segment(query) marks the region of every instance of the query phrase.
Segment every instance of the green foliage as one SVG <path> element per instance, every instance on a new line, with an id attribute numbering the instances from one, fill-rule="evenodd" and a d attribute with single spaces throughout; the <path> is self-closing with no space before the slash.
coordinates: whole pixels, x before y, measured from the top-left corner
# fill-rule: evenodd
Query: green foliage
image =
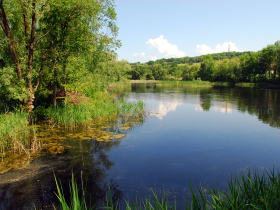
<path id="1" fill-rule="evenodd" d="M 104 89 L 111 81 L 119 81 L 131 67 L 124 61 L 117 62 L 114 50 L 120 46 L 120 42 L 116 38 L 118 31 L 115 23 L 116 19 L 116 14 L 113 1 L 109 0 L 94 1 L 86 0 L 76 0 L 62 1 L 52 0 L 48 1 L 42 0 L 28 1 L 4 0 L 3 7 L 5 14 L 2 10 L 0 21 L 2 25 L 6 24 L 4 20 L 6 17 L 9 23 L 4 27 L 9 27 L 11 33 L 4 33 L 1 26 L 0 35 L 1 39 L 0 44 L 0 57 L 4 61 L 6 68 L 0 70 L 1 88 L 0 86 L 1 95 L 9 104 L 11 100 L 18 105 L 22 104 L 32 110 L 34 97 L 37 90 L 44 91 L 46 90 L 53 91 L 55 96 L 56 90 L 71 89 L 76 89 L 77 85 L 82 89 L 81 85 L 84 81 L 87 85 L 90 84 L 81 77 L 88 77 L 96 80 L 91 82 L 98 83 L 84 91 L 88 93 L 91 91 L 95 92 Z M 8 49 L 14 49 L 13 52 Z"/>
<path id="2" fill-rule="evenodd" d="M 215 72 L 216 68 L 215 62 L 214 61 L 211 55 L 208 55 L 203 57 L 203 62 L 201 63 L 201 67 L 199 73 L 198 73 L 202 80 L 207 81 L 212 81 L 213 73 Z"/>
<path id="3" fill-rule="evenodd" d="M 146 64 L 142 65 L 144 64 L 137 64 L 132 68 L 131 73 L 132 71 L 132 79 L 139 79 L 141 80 L 146 79 L 146 73 L 148 69 L 148 65 Z"/>
<path id="4" fill-rule="evenodd" d="M 154 79 L 158 80 L 162 80 L 165 79 L 166 75 L 167 77 L 167 70 L 163 68 L 161 64 L 154 64 L 156 65 L 152 65 L 151 70 L 152 68 L 152 72 Z"/>
<path id="5" fill-rule="evenodd" d="M 199 69 L 200 69 L 200 65 L 196 65 L 190 64 L 192 65 L 185 65 L 183 68 L 183 80 L 187 81 L 191 81 L 195 80 L 198 75 Z"/>
<path id="6" fill-rule="evenodd" d="M 1 99 L 9 106 L 7 107 L 13 108 L 10 106 L 16 106 L 20 105 L 16 102 L 20 101 L 23 101 L 27 96 L 25 89 L 26 89 L 25 84 L 21 81 L 19 81 L 16 74 L 14 70 L 14 68 L 10 67 L 5 68 L 4 66 L 4 68 L 0 68 L 0 94 L 3 98 Z"/>

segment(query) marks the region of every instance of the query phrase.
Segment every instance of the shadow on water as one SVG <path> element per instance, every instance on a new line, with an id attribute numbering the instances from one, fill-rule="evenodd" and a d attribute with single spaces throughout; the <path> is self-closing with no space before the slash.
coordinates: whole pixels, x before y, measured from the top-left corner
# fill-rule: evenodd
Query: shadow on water
<path id="1" fill-rule="evenodd" d="M 54 193 L 56 189 L 54 178 L 54 172 L 63 187 L 66 198 L 69 198 L 69 184 L 72 172 L 74 173 L 79 189 L 82 189 L 81 185 L 82 179 L 87 189 L 87 193 L 86 202 L 92 206 L 97 206 L 104 202 L 108 188 L 108 183 L 104 183 L 103 179 L 107 177 L 106 173 L 110 168 L 114 166 L 114 163 L 110 161 L 108 155 L 107 157 L 106 152 L 119 145 L 119 140 L 113 143 L 109 142 L 100 142 L 93 140 L 81 141 L 73 147 L 77 149 L 76 151 L 69 151 L 70 154 L 62 155 L 66 157 L 58 157 L 59 160 L 64 159 L 60 162 L 61 166 L 48 161 L 53 167 L 46 170 L 39 175 L 22 181 L 2 185 L 1 188 L 0 198 L 1 202 L 0 209 L 34 209 L 33 203 L 37 209 L 53 209 L 53 206 L 59 207 L 58 200 Z M 109 184 L 112 191 L 114 201 L 121 199 L 123 195 L 116 182 L 112 178 Z M 52 161 L 57 161 L 54 157 Z M 45 160 L 39 160 L 43 162 Z"/>

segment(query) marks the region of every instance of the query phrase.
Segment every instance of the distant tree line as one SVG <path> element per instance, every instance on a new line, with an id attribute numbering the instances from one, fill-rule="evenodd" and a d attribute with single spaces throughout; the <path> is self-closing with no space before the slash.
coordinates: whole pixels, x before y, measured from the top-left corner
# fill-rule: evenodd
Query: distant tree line
<path id="1" fill-rule="evenodd" d="M 161 64 L 165 62 L 170 63 L 184 64 L 185 63 L 198 63 L 202 62 L 203 54 L 202 56 L 190 57 L 174 58 L 170 58 L 164 59 L 166 58 L 159 59 L 155 61 L 151 61 L 147 62 L 148 65 Z M 217 53 L 211 54 L 214 60 L 230 59 L 233 58 L 238 57 L 242 55 L 247 54 L 252 55 L 250 54 L 254 52 L 249 51 L 246 51 L 242 52 L 227 52 Z M 131 63 L 131 65 L 135 65 L 137 63 Z"/>
<path id="2" fill-rule="evenodd" d="M 156 61 L 150 61 L 143 64 L 137 63 L 131 64 L 130 79 L 144 79 L 167 80 L 199 80 L 215 82 L 230 82 L 234 83 L 239 82 L 280 82 L 279 76 L 280 70 L 280 41 L 276 41 L 274 45 L 268 45 L 260 51 L 256 52 L 242 52 L 218 53 L 205 55 L 192 58 L 188 57 L 180 58 L 161 59 Z"/>

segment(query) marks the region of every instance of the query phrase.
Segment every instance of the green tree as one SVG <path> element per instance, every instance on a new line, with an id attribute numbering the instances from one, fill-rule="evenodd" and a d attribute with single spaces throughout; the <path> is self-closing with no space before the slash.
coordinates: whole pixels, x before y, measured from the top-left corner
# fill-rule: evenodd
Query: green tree
<path id="1" fill-rule="evenodd" d="M 270 80 L 271 76 L 271 72 L 273 69 L 274 64 L 275 66 L 276 60 L 276 50 L 275 45 L 268 45 L 268 46 L 262 49 L 260 53 L 260 60 L 262 64 L 264 72 L 268 72 L 269 78 Z M 277 75 L 275 73 L 274 76 L 274 80 L 276 76 Z M 276 71 L 274 72 L 276 73 Z"/>
<path id="2" fill-rule="evenodd" d="M 59 80 L 59 76 L 67 75 L 66 72 L 67 59 L 74 57 L 82 57 L 82 55 L 92 53 L 91 62 L 94 67 L 99 62 L 106 59 L 107 54 L 111 51 L 112 47 L 118 47 L 119 43 L 116 37 L 118 29 L 115 24 L 116 16 L 113 3 L 109 0 L 94 1 L 88 0 L 70 0 L 66 2 L 59 0 L 0 0 L 0 23 L 2 30 L 0 34 L 1 39 L 0 43 L 1 47 L 0 53 L 7 67 L 13 69 L 13 71 L 8 71 L 4 69 L 5 74 L 8 74 L 10 82 L 6 81 L 7 88 L 2 93 L 6 96 L 13 92 L 14 99 L 20 102 L 24 108 L 31 112 L 33 108 L 34 96 L 42 79 L 42 75 L 47 73 L 51 74 L 45 83 L 51 83 L 55 90 Z M 108 33 L 103 32 L 104 27 L 108 29 Z M 7 87 L 12 85 L 16 89 L 13 89 Z M 64 77 L 64 82 L 68 79 Z"/>
<path id="3" fill-rule="evenodd" d="M 204 57 L 203 55 L 203 60 L 201 64 L 201 67 L 199 72 L 199 76 L 200 76 L 202 80 L 206 81 L 210 81 L 212 80 L 212 76 L 215 71 L 215 63 L 212 56 L 210 55 L 205 55 Z"/>

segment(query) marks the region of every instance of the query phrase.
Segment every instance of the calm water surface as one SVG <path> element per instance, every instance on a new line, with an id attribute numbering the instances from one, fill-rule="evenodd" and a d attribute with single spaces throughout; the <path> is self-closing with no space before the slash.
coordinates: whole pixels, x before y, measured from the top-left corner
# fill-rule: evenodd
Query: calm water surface
<path id="1" fill-rule="evenodd" d="M 34 161 L 30 166 L 43 165 L 51 166 L 39 170 L 44 172 L 21 181 L 0 185 L 0 209 L 34 209 L 34 205 L 39 209 L 50 209 L 59 205 L 55 195 L 56 189 L 53 174 L 60 180 L 66 194 L 72 170 L 80 186 L 81 180 L 81 170 L 84 182 L 87 186 L 87 202 L 99 206 L 105 199 L 109 183 L 114 195 L 115 200 L 120 199 L 135 198 L 137 195 L 141 197 L 149 197 L 153 190 L 158 192 L 162 187 L 169 192 L 171 198 L 176 200 L 179 206 L 183 205 L 183 197 L 189 199 L 190 190 L 189 177 L 195 187 L 201 183 L 204 188 L 206 183 L 216 186 L 224 184 L 234 171 L 239 173 L 250 168 L 262 171 L 273 167 L 278 170 L 280 165 L 279 157 L 280 141 L 280 92 L 276 90 L 257 89 L 251 88 L 225 87 L 203 88 L 177 87 L 164 87 L 153 84 L 133 84 L 133 86 L 119 90 L 121 97 L 131 101 L 144 100 L 147 107 L 147 115 L 138 126 L 134 126 L 126 132 L 126 136 L 119 141 L 107 142 L 98 142 L 94 140 L 74 141 L 66 141 L 71 147 L 66 154 L 53 157 L 44 156 Z M 9 173 L 10 177 L 16 173 L 26 173 L 18 171 Z M 0 179 L 5 179 L 4 175 L 0 175 Z"/>

